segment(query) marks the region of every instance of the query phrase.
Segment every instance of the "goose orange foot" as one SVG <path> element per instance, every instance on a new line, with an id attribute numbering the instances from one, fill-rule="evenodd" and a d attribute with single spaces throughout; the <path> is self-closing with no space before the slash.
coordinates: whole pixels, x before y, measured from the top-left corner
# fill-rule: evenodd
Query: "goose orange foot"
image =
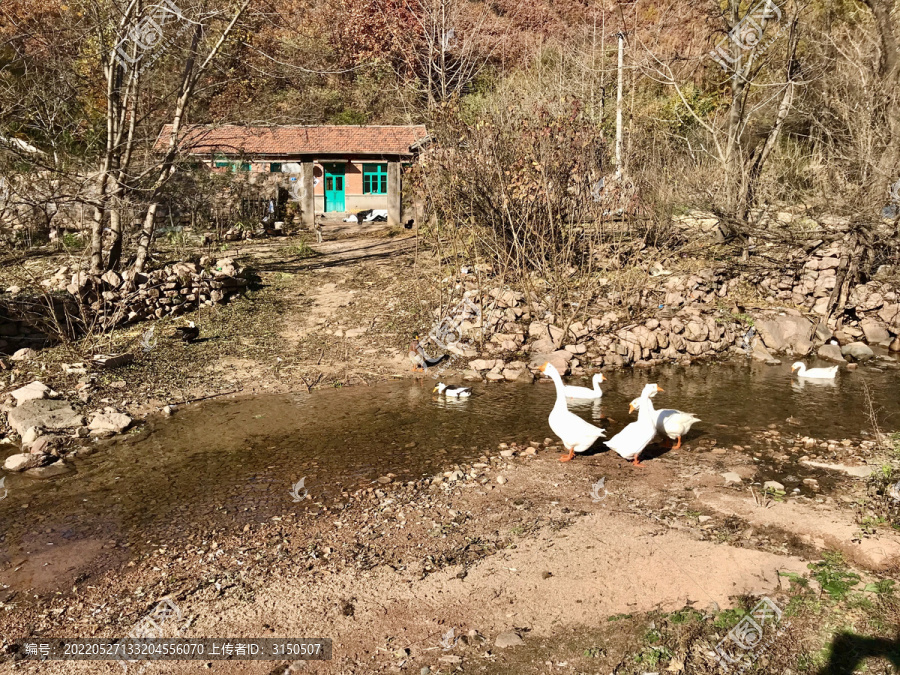
<path id="1" fill-rule="evenodd" d="M 574 457 L 574 449 L 570 449 L 568 454 L 567 455 L 563 455 L 559 458 L 561 462 L 566 462 L 571 461 Z"/>
<path id="2" fill-rule="evenodd" d="M 676 450 L 680 448 L 682 443 L 682 439 L 680 435 L 677 438 L 677 444 L 674 445 L 672 449 Z"/>
<path id="3" fill-rule="evenodd" d="M 634 466 L 640 467 L 644 467 L 645 465 L 639 461 L 639 455 L 635 455 L 632 462 Z"/>

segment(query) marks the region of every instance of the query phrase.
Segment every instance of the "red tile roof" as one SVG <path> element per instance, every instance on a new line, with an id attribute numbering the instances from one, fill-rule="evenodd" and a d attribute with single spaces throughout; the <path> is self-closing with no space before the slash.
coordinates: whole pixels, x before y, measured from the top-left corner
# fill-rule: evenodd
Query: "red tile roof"
<path id="1" fill-rule="evenodd" d="M 233 125 L 212 126 L 208 125 L 193 125 L 182 132 L 181 148 L 191 154 L 200 155 L 214 154 L 255 156 L 334 155 L 413 155 L 411 147 L 428 136 L 424 125 L 396 126 L 287 126 L 253 127 Z M 168 124 L 162 128 L 155 144 L 155 151 L 164 151 L 168 145 L 172 127 Z"/>

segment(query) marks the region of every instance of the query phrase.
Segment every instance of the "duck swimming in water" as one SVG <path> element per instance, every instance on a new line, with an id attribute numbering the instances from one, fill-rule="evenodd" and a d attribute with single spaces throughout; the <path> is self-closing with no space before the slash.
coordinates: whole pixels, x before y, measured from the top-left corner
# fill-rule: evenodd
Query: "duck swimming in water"
<path id="1" fill-rule="evenodd" d="M 796 371 L 799 378 L 814 379 L 824 379 L 833 380 L 836 376 L 839 366 L 835 366 L 826 368 L 817 368 L 807 369 L 804 363 L 800 362 L 795 362 L 791 368 L 792 373 Z"/>
<path id="2" fill-rule="evenodd" d="M 564 388 L 566 398 L 588 400 L 601 398 L 603 394 L 599 384 L 606 380 L 605 375 L 598 373 L 593 376 L 592 381 L 593 388 L 582 387 L 578 386 L 566 385 Z"/>
<path id="3" fill-rule="evenodd" d="M 446 385 L 442 383 L 438 383 L 433 390 L 433 393 L 443 394 L 448 397 L 458 398 L 462 398 L 470 396 L 472 392 L 471 388 L 452 385 Z"/>

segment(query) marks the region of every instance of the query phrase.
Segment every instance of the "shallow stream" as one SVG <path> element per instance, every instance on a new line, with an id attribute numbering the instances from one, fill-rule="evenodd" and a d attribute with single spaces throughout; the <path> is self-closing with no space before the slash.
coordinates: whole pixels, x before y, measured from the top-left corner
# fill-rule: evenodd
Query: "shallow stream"
<path id="1" fill-rule="evenodd" d="M 249 522 L 265 520 L 298 507 L 291 494 L 292 485 L 304 477 L 312 505 L 335 502 L 341 490 L 367 486 L 390 472 L 399 480 L 416 479 L 492 451 L 499 442 L 540 440 L 552 435 L 546 421 L 556 395 L 549 379 L 532 385 L 502 383 L 475 386 L 472 398 L 447 402 L 432 394 L 433 379 L 397 381 L 368 386 L 207 402 L 179 409 L 173 417 L 152 419 L 136 432 L 101 447 L 95 455 L 75 461 L 76 472 L 48 481 L 35 481 L 21 475 L 6 475 L 7 495 L 0 503 L 0 570 L 55 546 L 59 556 L 95 555 L 98 548 L 117 549 L 120 563 L 144 547 L 176 542 L 201 530 L 238 528 Z M 800 383 L 790 375 L 788 364 L 776 367 L 745 363 L 731 363 L 610 372 L 601 402 L 572 408 L 613 434 L 629 421 L 627 404 L 651 380 L 665 389 L 655 400 L 656 408 L 671 407 L 694 413 L 702 419 L 686 442 L 715 437 L 719 445 L 741 444 L 750 433 L 777 423 L 784 432 L 827 439 L 858 438 L 863 430 L 870 430 L 868 397 L 873 403 L 883 429 L 900 429 L 900 371 L 863 368 L 853 372 L 841 371 L 835 384 Z M 11 585 L 37 583 L 39 579 L 14 578 L 0 571 L 0 581 Z"/>

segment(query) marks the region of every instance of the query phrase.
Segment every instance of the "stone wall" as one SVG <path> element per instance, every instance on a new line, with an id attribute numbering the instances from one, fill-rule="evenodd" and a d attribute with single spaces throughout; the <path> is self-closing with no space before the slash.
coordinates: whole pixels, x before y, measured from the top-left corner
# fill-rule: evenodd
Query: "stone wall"
<path id="1" fill-rule="evenodd" d="M 38 349 L 52 343 L 58 336 L 60 330 L 71 334 L 75 329 L 66 319 L 67 313 L 75 310 L 75 303 L 50 296 L 35 296 L 23 294 L 14 287 L 13 292 L 0 296 L 0 354 L 11 354 L 22 348 Z"/>
<path id="2" fill-rule="evenodd" d="M 463 321 L 460 329 L 470 344 L 481 343 L 480 354 L 469 348 L 457 352 L 472 359 L 470 369 L 489 379 L 517 379 L 526 368 L 532 370 L 548 359 L 563 373 L 590 366 L 647 366 L 665 362 L 685 362 L 737 353 L 769 361 L 774 360 L 767 350 L 803 357 L 820 348 L 819 355 L 834 360 L 853 358 L 860 360 L 872 356 L 866 344 L 900 350 L 900 295 L 892 284 L 882 280 L 850 285 L 845 312 L 826 321 L 823 315 L 840 265 L 842 246 L 839 242 L 788 263 L 795 271 L 789 274 L 753 274 L 727 266 L 674 275 L 658 265 L 648 265 L 646 281 L 640 290 L 607 292 L 579 321 L 566 326 L 551 314 L 549 299 L 495 286 L 481 299 L 475 283 L 462 274 L 459 279 L 467 300 L 479 308 L 481 316 Z M 739 288 L 755 288 L 771 304 L 741 313 L 731 297 Z M 839 345 L 825 345 L 835 339 Z"/>
<path id="3" fill-rule="evenodd" d="M 773 274 L 758 280 L 757 287 L 761 294 L 776 303 L 790 304 L 807 312 L 813 318 L 824 318 L 832 293 L 836 286 L 841 260 L 846 244 L 838 241 L 807 254 L 803 251 L 795 251 L 791 254 L 795 261 L 794 272 L 789 274 Z M 873 280 L 866 283 L 857 283 L 849 286 L 843 314 L 831 317 L 826 326 L 836 332 L 836 336 L 842 344 L 848 341 L 865 339 L 869 344 L 890 345 L 900 334 L 900 296 L 895 285 L 886 281 Z"/>
<path id="4" fill-rule="evenodd" d="M 204 256 L 199 263 L 177 262 L 145 274 L 135 274 L 130 271 L 120 274 L 110 271 L 100 276 L 94 276 L 84 272 L 76 272 L 69 277 L 69 268 L 62 268 L 51 278 L 43 283 L 51 290 L 64 290 L 78 301 L 90 321 L 95 321 L 100 328 L 107 330 L 123 324 L 154 318 L 177 316 L 200 307 L 226 302 L 233 296 L 243 292 L 247 282 L 238 266 L 229 257 L 214 261 Z"/>

